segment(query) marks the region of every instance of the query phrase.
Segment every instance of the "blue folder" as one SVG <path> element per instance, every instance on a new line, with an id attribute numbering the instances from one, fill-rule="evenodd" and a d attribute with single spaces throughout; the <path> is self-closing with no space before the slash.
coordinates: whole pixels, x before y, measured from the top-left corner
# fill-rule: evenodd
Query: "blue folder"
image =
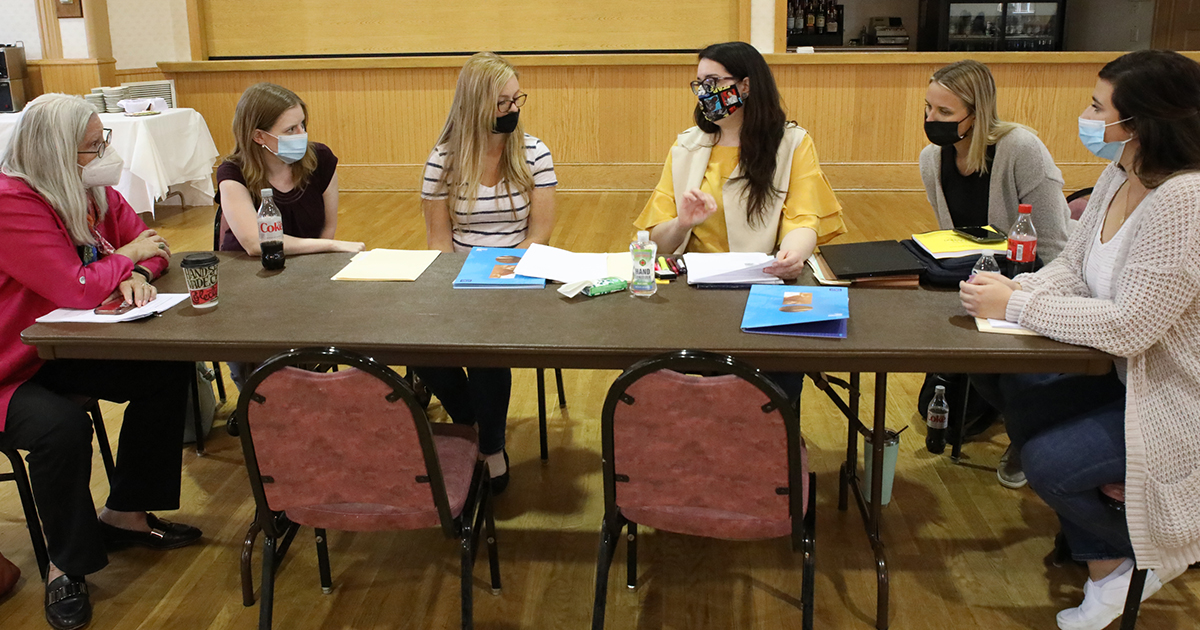
<path id="1" fill-rule="evenodd" d="M 545 287 L 545 279 L 516 275 L 515 270 L 517 264 L 526 251 L 526 249 L 474 247 L 470 252 L 460 272 L 453 283 L 453 288 L 482 289 L 540 289 Z"/>
<path id="2" fill-rule="evenodd" d="M 840 338 L 846 338 L 849 313 L 847 288 L 779 285 L 753 285 L 750 290 L 741 326 L 741 331 L 751 333 Z"/>

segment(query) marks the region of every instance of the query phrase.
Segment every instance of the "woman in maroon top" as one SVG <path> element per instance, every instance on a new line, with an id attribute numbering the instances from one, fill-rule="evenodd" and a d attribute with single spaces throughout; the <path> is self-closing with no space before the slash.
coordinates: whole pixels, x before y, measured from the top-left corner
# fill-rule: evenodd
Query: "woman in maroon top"
<path id="1" fill-rule="evenodd" d="M 334 240 L 337 222 L 338 192 L 336 168 L 338 159 L 326 145 L 307 141 L 307 105 L 291 90 L 269 83 L 258 83 L 244 92 L 236 108 L 232 127 L 236 148 L 217 170 L 218 189 L 217 202 L 223 209 L 223 229 L 221 249 L 227 251 L 243 250 L 252 255 L 260 254 L 256 213 L 262 189 L 272 188 L 274 200 L 282 215 L 285 253 L 289 255 L 325 252 L 361 252 L 364 248 L 364 243 Z"/>
<path id="2" fill-rule="evenodd" d="M 52 628 L 80 628 L 91 619 L 91 606 L 84 576 L 107 565 L 106 550 L 133 544 L 168 550 L 198 541 L 201 530 L 160 520 L 146 510 L 173 510 L 179 508 L 182 439 L 189 378 L 195 378 L 194 367 L 187 363 L 132 361 L 39 360 L 35 348 L 22 343 L 19 334 L 37 318 L 59 307 L 91 309 L 112 298 L 142 306 L 157 296 L 152 281 L 168 269 L 170 251 L 164 239 L 144 224 L 113 186 L 120 180 L 123 164 L 116 152 L 108 148 L 108 136 L 93 108 L 78 97 L 47 93 L 26 106 L 0 166 L 0 222 L 5 234 L 0 263 L 0 446 L 27 451 L 26 461 L 50 556 L 44 613 Z M 76 396 L 128 403 L 121 429 L 118 456 L 107 502 L 97 518 L 90 490 L 92 427 Z"/>

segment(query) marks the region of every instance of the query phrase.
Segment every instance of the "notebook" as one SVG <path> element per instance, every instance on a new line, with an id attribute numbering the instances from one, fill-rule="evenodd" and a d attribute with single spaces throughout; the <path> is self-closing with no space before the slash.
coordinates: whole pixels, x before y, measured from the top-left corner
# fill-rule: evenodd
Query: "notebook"
<path id="1" fill-rule="evenodd" d="M 613 277 L 620 278 L 628 282 L 632 279 L 632 258 L 628 252 L 614 253 L 578 253 L 534 243 L 527 251 L 518 264 L 517 273 L 525 276 L 545 279 L 564 283 Z"/>
<path id="2" fill-rule="evenodd" d="M 848 290 L 844 287 L 779 286 L 755 285 L 750 290 L 741 326 L 743 332 L 765 334 L 843 338 L 847 337 L 848 310 Z"/>
<path id="3" fill-rule="evenodd" d="M 457 277 L 453 282 L 453 288 L 478 289 L 482 288 L 497 289 L 539 289 L 545 287 L 545 279 L 518 275 L 515 270 L 526 250 L 513 248 L 473 247 L 469 253 Z"/>
<path id="4" fill-rule="evenodd" d="M 829 245 L 821 245 L 820 252 L 832 273 L 839 279 L 843 280 L 867 277 L 920 274 L 924 269 L 920 262 L 896 240 Z"/>
<path id="5" fill-rule="evenodd" d="M 938 230 L 917 234 L 913 234 L 911 239 L 935 259 L 941 259 L 968 256 L 978 256 L 989 252 L 998 255 L 1007 254 L 1007 242 L 987 243 L 982 243 L 970 240 L 956 233 L 952 230 Z"/>

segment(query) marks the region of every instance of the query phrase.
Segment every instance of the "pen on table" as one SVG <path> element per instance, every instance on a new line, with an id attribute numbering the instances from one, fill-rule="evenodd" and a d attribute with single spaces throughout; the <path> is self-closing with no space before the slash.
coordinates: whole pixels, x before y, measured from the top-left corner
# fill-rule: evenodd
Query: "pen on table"
<path id="1" fill-rule="evenodd" d="M 678 267 L 681 272 L 685 274 L 688 272 L 687 267 L 684 260 L 682 256 L 675 258 Z"/>
<path id="2" fill-rule="evenodd" d="M 674 259 L 670 258 L 665 259 L 669 266 L 676 275 L 680 275 L 681 271 L 678 265 Z"/>

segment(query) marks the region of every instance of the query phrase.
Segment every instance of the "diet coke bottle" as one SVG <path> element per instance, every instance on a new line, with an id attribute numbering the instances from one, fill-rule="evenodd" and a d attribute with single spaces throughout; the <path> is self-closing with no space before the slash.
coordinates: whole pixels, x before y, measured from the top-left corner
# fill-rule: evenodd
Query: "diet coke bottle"
<path id="1" fill-rule="evenodd" d="M 1008 256 L 1010 277 L 1014 277 L 1022 273 L 1033 272 L 1036 258 L 1037 234 L 1031 219 L 1032 206 L 1028 204 L 1019 204 L 1019 218 L 1010 231 L 1008 237 Z"/>
<path id="2" fill-rule="evenodd" d="M 271 270 L 283 269 L 285 265 L 285 257 L 283 249 L 283 235 L 281 214 L 273 200 L 273 189 L 267 188 L 260 191 L 262 199 L 257 215 L 261 256 L 261 261 L 264 269 Z"/>

